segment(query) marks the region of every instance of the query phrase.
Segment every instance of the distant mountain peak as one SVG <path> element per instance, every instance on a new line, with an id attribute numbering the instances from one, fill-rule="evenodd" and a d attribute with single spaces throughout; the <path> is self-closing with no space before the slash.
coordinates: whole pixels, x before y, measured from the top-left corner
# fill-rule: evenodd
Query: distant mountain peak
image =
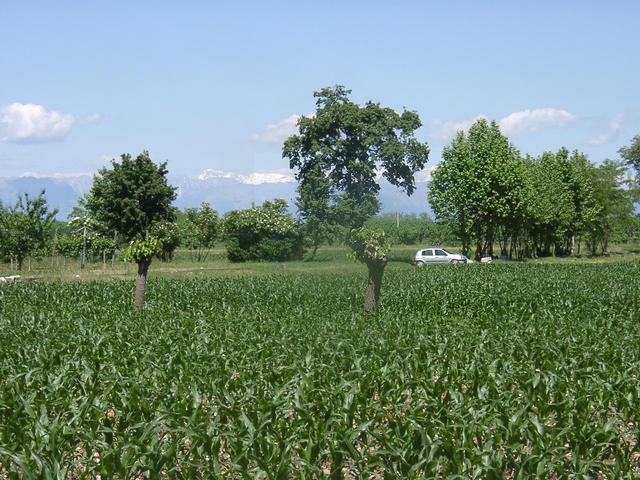
<path id="1" fill-rule="evenodd" d="M 284 198 L 292 207 L 295 201 L 297 184 L 292 171 L 288 170 L 242 174 L 211 169 L 206 169 L 198 177 L 169 175 L 168 182 L 177 187 L 177 198 L 173 205 L 179 208 L 197 207 L 203 202 L 207 202 L 222 215 L 230 210 L 247 208 L 275 198 Z M 44 188 L 47 202 L 51 209 L 58 208 L 58 219 L 64 220 L 82 196 L 90 191 L 93 181 L 93 175 L 85 174 L 54 174 L 48 175 L 26 174 L 19 177 L 0 177 L 0 200 L 6 205 L 14 205 L 18 194 L 28 193 L 35 196 Z M 382 206 L 381 212 L 421 213 L 429 210 L 426 197 L 427 183 L 430 179 L 430 169 L 416 174 L 416 190 L 412 196 L 408 196 L 382 178 L 378 179 L 381 186 L 379 196 Z"/>

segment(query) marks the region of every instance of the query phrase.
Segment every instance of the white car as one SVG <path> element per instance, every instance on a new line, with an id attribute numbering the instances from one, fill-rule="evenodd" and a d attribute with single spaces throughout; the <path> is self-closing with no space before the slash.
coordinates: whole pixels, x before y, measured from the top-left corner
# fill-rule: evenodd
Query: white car
<path id="1" fill-rule="evenodd" d="M 459 254 L 452 253 L 443 248 L 433 247 L 419 250 L 414 257 L 413 261 L 416 266 L 421 267 L 427 264 L 444 263 L 456 264 L 459 263 L 467 263 L 468 259 L 466 256 Z"/>

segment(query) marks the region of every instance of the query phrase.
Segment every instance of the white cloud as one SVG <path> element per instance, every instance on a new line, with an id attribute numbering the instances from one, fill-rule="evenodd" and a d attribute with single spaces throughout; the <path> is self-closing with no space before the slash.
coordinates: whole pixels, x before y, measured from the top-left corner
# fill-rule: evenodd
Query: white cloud
<path id="1" fill-rule="evenodd" d="M 302 117 L 302 115 L 294 114 L 277 123 L 268 125 L 263 132 L 252 134 L 252 140 L 263 143 L 267 143 L 274 144 L 281 143 L 290 136 L 298 132 L 297 125 L 298 120 Z M 315 112 L 306 115 L 306 117 L 315 117 Z"/>
<path id="2" fill-rule="evenodd" d="M 95 124 L 100 123 L 103 117 L 101 114 L 97 113 L 92 113 L 94 114 L 87 115 L 81 118 L 81 122 L 85 124 Z"/>
<path id="3" fill-rule="evenodd" d="M 432 172 L 438 167 L 436 166 L 432 166 L 425 169 L 415 173 L 414 177 L 416 182 L 430 182 L 432 179 Z"/>
<path id="4" fill-rule="evenodd" d="M 499 121 L 499 125 L 503 134 L 515 136 L 525 133 L 529 133 L 547 127 L 560 127 L 575 120 L 575 116 L 566 111 L 552 108 L 541 108 L 543 109 L 527 110 L 512 113 Z"/>
<path id="5" fill-rule="evenodd" d="M 252 140 L 265 143 L 280 143 L 297 131 L 297 123 L 301 115 L 294 114 L 276 124 L 269 124 L 263 132 L 252 134 Z"/>
<path id="6" fill-rule="evenodd" d="M 606 132 L 592 139 L 588 140 L 588 144 L 596 146 L 608 143 L 619 137 L 622 131 L 623 124 L 625 119 L 625 113 L 620 113 L 613 118 L 609 125 L 609 130 Z"/>
<path id="7" fill-rule="evenodd" d="M 465 120 L 458 122 L 454 122 L 450 121 L 443 123 L 437 120 L 432 122 L 432 135 L 442 140 L 446 141 L 451 139 L 456 135 L 458 131 L 467 131 L 478 119 L 488 119 L 485 115 L 481 114 L 471 119 Z"/>
<path id="8" fill-rule="evenodd" d="M 22 104 L 17 102 L 0 108 L 0 140 L 4 142 L 23 143 L 41 143 L 60 140 L 69 132 L 75 120 L 73 115 L 52 111 L 47 111 L 43 106 L 34 104 Z"/>
<path id="9" fill-rule="evenodd" d="M 270 184 L 296 182 L 292 172 L 288 170 L 283 170 L 271 172 L 257 172 L 246 175 L 230 172 L 225 172 L 220 170 L 206 169 L 198 176 L 198 180 L 225 179 L 235 180 L 240 183 L 249 185 Z"/>
<path id="10" fill-rule="evenodd" d="M 543 109 L 525 110 L 512 113 L 498 121 L 502 133 L 508 136 L 516 136 L 527 133 L 533 132 L 542 128 L 551 127 L 560 127 L 574 121 L 577 118 L 572 114 L 564 110 L 549 108 L 541 108 Z M 458 131 L 467 131 L 479 119 L 488 119 L 486 115 L 481 114 L 473 118 L 457 122 L 450 121 L 443 123 L 437 120 L 432 122 L 432 135 L 442 140 L 447 141 L 452 139 Z"/>

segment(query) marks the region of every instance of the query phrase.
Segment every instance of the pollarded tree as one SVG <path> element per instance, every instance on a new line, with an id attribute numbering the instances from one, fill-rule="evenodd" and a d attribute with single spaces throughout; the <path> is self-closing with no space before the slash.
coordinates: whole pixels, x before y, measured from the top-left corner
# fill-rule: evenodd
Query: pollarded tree
<path id="1" fill-rule="evenodd" d="M 429 150 L 426 144 L 419 142 L 413 135 L 421 125 L 418 113 L 405 110 L 401 115 L 392 109 L 370 101 L 362 107 L 349 99 L 350 90 L 338 85 L 315 93 L 317 109 L 314 116 L 301 117 L 298 123 L 298 133 L 288 138 L 284 143 L 282 157 L 289 159 L 291 169 L 296 169 L 296 178 L 300 183 L 298 205 L 302 218 L 310 219 L 320 227 L 331 216 L 329 210 L 336 206 L 336 214 L 346 226 L 352 228 L 362 226 L 365 220 L 378 212 L 380 205 L 377 197 L 380 187 L 377 181 L 379 172 L 392 184 L 401 188 L 409 195 L 415 190 L 414 174 L 423 168 L 427 161 Z"/>
<path id="2" fill-rule="evenodd" d="M 8 208 L 0 208 L 0 247 L 5 255 L 17 258 L 18 270 L 22 269 L 24 258 L 46 245 L 55 216 L 59 210 L 48 211 L 44 188 L 37 197 L 32 198 L 25 192 L 24 197 L 20 195 L 15 205 Z"/>
<path id="3" fill-rule="evenodd" d="M 390 250 L 390 244 L 383 230 L 378 228 L 364 226 L 357 229 L 353 229 L 350 233 L 348 240 L 349 245 L 352 249 L 351 257 L 355 260 L 366 264 L 368 271 L 368 285 L 365 296 L 364 311 L 376 313 L 379 300 L 384 269 L 387 263 L 387 257 Z"/>
<path id="4" fill-rule="evenodd" d="M 120 162 L 112 160 L 112 169 L 102 168 L 94 178 L 93 184 L 86 201 L 86 207 L 91 216 L 111 230 L 116 230 L 125 240 L 130 242 L 130 257 L 138 264 L 138 274 L 136 284 L 135 309 L 139 310 L 142 306 L 146 284 L 146 277 L 153 255 L 161 253 L 161 245 L 148 236 L 155 222 L 174 221 L 175 212 L 170 203 L 176 198 L 175 187 L 168 185 L 166 175 L 166 161 L 158 166 L 151 160 L 146 150 L 133 159 L 130 154 L 122 154 Z"/>

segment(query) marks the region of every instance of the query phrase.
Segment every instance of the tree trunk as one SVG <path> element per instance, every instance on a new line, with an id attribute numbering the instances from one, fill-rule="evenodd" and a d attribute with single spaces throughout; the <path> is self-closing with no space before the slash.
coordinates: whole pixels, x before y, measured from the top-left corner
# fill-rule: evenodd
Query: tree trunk
<path id="1" fill-rule="evenodd" d="M 387 258 L 386 255 L 381 259 L 375 260 L 368 260 L 366 263 L 368 270 L 368 286 L 366 291 L 364 308 L 365 312 L 376 312 L 379 299 L 384 269 L 387 263 Z"/>
<path id="2" fill-rule="evenodd" d="M 474 257 L 475 261 L 480 261 L 483 255 L 483 238 L 480 236 L 478 236 L 476 242 L 476 248 L 475 255 Z"/>
<path id="3" fill-rule="evenodd" d="M 311 260 L 315 259 L 316 254 L 319 246 L 320 241 L 320 237 L 317 230 L 316 230 L 313 235 L 313 248 L 311 256 Z"/>
<path id="4" fill-rule="evenodd" d="M 20 255 L 19 254 L 16 258 L 17 262 L 17 270 L 20 271 L 22 270 L 23 261 L 23 257 Z"/>
<path id="5" fill-rule="evenodd" d="M 138 266 L 138 273 L 136 278 L 135 301 L 134 310 L 138 311 L 142 309 L 144 303 L 144 299 L 146 288 L 146 280 L 149 267 L 151 263 L 152 257 L 147 257 L 137 262 Z"/>

